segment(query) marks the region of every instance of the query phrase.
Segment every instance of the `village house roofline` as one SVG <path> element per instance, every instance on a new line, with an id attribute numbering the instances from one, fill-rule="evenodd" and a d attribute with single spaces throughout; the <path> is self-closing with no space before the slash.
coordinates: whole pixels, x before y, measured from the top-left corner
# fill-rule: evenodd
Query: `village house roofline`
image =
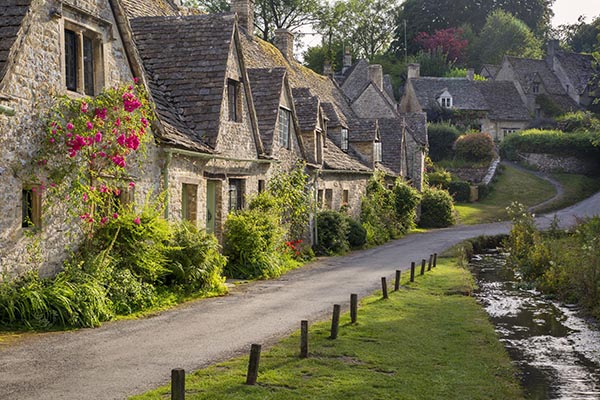
<path id="1" fill-rule="evenodd" d="M 561 51 L 557 51 L 555 55 L 565 73 L 573 84 L 576 91 L 579 95 L 584 94 L 592 81 L 600 72 L 598 69 L 594 69 L 594 58 L 592 55 Z"/>
<path id="2" fill-rule="evenodd" d="M 20 39 L 24 37 L 23 33 L 27 28 L 29 21 L 28 14 L 30 14 L 31 0 L 4 0 L 0 6 L 0 91 L 2 88 L 2 83 L 8 71 L 11 67 L 16 59 L 15 54 L 23 48 Z"/>

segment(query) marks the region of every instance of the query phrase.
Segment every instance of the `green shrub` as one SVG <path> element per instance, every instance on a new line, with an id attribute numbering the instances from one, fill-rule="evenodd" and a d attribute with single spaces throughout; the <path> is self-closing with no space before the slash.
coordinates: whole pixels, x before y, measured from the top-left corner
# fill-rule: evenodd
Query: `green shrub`
<path id="1" fill-rule="evenodd" d="M 444 159 L 452 158 L 454 153 L 453 148 L 454 143 L 460 135 L 460 133 L 458 129 L 452 125 L 445 123 L 433 123 L 428 125 L 428 133 L 429 155 L 433 161 L 438 161 Z"/>
<path id="2" fill-rule="evenodd" d="M 186 292 L 201 290 L 201 291 L 223 293 L 225 289 L 222 273 L 226 263 L 225 257 L 219 253 L 219 245 L 215 236 L 199 230 L 191 223 L 184 221 L 176 226 L 171 242 L 166 254 L 167 260 L 166 267 L 169 271 L 164 280 L 169 284 L 181 285 Z"/>
<path id="3" fill-rule="evenodd" d="M 416 215 L 417 217 L 416 209 L 420 202 L 421 198 L 421 194 L 413 187 L 398 179 L 395 184 L 393 189 L 394 199 L 394 205 L 396 217 L 402 228 L 402 232 L 405 233 L 412 229 L 416 226 Z"/>
<path id="4" fill-rule="evenodd" d="M 565 133 L 560 131 L 537 130 L 533 129 L 515 133 L 505 138 L 501 144 L 501 154 L 506 158 L 512 160 L 519 160 L 518 153 L 541 153 L 584 158 L 600 158 L 600 148 L 594 145 L 597 136 L 591 132 L 581 132 Z"/>
<path id="5" fill-rule="evenodd" d="M 455 223 L 454 207 L 452 198 L 448 192 L 446 191 L 434 188 L 429 188 L 424 191 L 421 200 L 421 214 L 419 222 L 419 226 L 426 228 L 438 228 L 450 226 Z"/>
<path id="6" fill-rule="evenodd" d="M 367 233 L 367 245 L 378 245 L 386 242 L 393 238 L 398 238 L 402 233 L 402 228 L 396 216 L 395 206 L 394 193 L 386 187 L 383 173 L 378 171 L 371 178 L 367 184 L 366 193 L 362 198 L 360 220 Z"/>
<path id="7" fill-rule="evenodd" d="M 464 181 L 457 180 L 457 181 L 451 181 L 448 187 L 448 191 L 453 198 L 457 202 L 469 202 L 470 198 L 471 188 L 469 183 Z"/>
<path id="8" fill-rule="evenodd" d="M 353 249 L 357 249 L 363 247 L 366 243 L 366 231 L 364 227 L 359 222 L 352 218 L 346 215 L 346 221 L 349 227 L 348 232 L 347 239 L 349 246 Z"/>
<path id="9" fill-rule="evenodd" d="M 279 216 L 270 212 L 262 211 L 259 207 L 254 209 L 240 210 L 229 214 L 225 223 L 224 236 L 224 254 L 228 260 L 224 272 L 226 276 L 245 279 L 259 279 L 277 277 L 285 270 L 285 260 L 283 259 L 284 231 L 279 222 Z"/>
<path id="10" fill-rule="evenodd" d="M 350 232 L 350 228 L 346 216 L 336 211 L 323 211 L 318 213 L 317 218 L 317 230 L 318 236 L 317 243 L 315 247 L 316 253 L 320 255 L 327 255 L 342 254 L 348 251 L 349 247 L 348 237 Z"/>
<path id="11" fill-rule="evenodd" d="M 589 131 L 600 132 L 600 120 L 588 111 L 578 111 L 564 114 L 556 118 L 558 129 L 564 132 Z"/>
<path id="12" fill-rule="evenodd" d="M 545 94 L 538 94 L 535 99 L 536 104 L 539 105 L 541 110 L 545 116 L 551 117 L 555 117 L 559 115 L 563 112 L 562 108 L 555 102 L 553 98 Z"/>
<path id="13" fill-rule="evenodd" d="M 481 184 L 483 185 L 478 185 L 478 199 L 481 200 L 485 199 L 493 190 L 493 185 L 487 185 Z"/>
<path id="14" fill-rule="evenodd" d="M 442 168 L 439 168 L 435 171 L 427 174 L 427 181 L 429 186 L 436 187 L 444 189 L 448 189 L 449 186 L 452 180 L 452 176 L 451 173 Z"/>
<path id="15" fill-rule="evenodd" d="M 495 155 L 493 139 L 488 133 L 480 132 L 476 132 L 463 135 L 458 138 L 455 143 L 455 149 L 456 157 L 469 161 L 476 162 L 480 162 L 489 161 L 493 159 Z"/>

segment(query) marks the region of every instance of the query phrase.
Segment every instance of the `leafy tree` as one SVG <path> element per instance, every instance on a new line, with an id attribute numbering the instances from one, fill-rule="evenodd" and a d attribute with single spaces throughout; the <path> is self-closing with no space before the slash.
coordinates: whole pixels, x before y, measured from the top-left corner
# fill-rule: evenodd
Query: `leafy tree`
<path id="1" fill-rule="evenodd" d="M 600 16 L 597 17 L 589 24 L 585 22 L 585 17 L 580 16 L 577 23 L 569 25 L 561 25 L 558 29 L 557 33 L 563 43 L 570 49 L 575 52 L 588 52 L 600 51 Z"/>
<path id="2" fill-rule="evenodd" d="M 536 39 L 532 32 L 525 23 L 506 12 L 501 10 L 498 10 L 491 13 L 488 17 L 479 37 L 477 45 L 479 57 L 482 63 L 488 63 L 497 64 L 501 62 L 502 58 L 505 54 L 523 57 L 527 57 L 536 58 L 542 55 L 540 41 Z"/>
<path id="3" fill-rule="evenodd" d="M 440 49 L 435 49 L 427 52 L 423 51 L 419 52 L 416 56 L 411 58 L 412 62 L 420 64 L 420 74 L 423 76 L 431 76 L 442 77 L 449 73 L 455 64 L 448 60 L 448 56 Z"/>
<path id="4" fill-rule="evenodd" d="M 209 13 L 215 13 L 226 12 L 230 11 L 230 0 L 184 0 L 182 5 L 189 7 L 198 8 Z"/>
<path id="5" fill-rule="evenodd" d="M 460 28 L 446 28 L 448 29 L 437 30 L 431 35 L 426 32 L 419 32 L 415 38 L 415 40 L 424 50 L 429 51 L 438 49 L 447 54 L 449 59 L 455 61 L 461 61 L 468 43 L 462 36 L 463 30 Z"/>
<path id="6" fill-rule="evenodd" d="M 321 75 L 324 71 L 324 66 L 326 62 L 329 62 L 334 71 L 341 71 L 343 64 L 343 58 L 344 52 L 342 43 L 336 40 L 331 46 L 324 44 L 308 48 L 304 53 L 304 65 Z"/>

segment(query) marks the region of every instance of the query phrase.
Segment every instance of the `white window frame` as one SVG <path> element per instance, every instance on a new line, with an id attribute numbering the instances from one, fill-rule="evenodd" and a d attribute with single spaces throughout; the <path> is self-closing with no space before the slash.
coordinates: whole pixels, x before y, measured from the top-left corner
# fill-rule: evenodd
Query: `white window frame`
<path id="1" fill-rule="evenodd" d="M 344 150 L 342 151 L 346 152 L 348 151 L 349 141 L 349 133 L 348 129 L 344 128 L 342 128 L 341 131 L 341 150 Z"/>
<path id="2" fill-rule="evenodd" d="M 381 142 L 377 141 L 378 142 L 374 142 L 374 162 L 382 162 L 382 146 Z"/>
<path id="3" fill-rule="evenodd" d="M 292 115 L 291 110 L 283 107 L 279 107 L 278 118 L 279 143 L 281 147 L 288 149 L 290 148 L 290 133 L 292 130 Z"/>

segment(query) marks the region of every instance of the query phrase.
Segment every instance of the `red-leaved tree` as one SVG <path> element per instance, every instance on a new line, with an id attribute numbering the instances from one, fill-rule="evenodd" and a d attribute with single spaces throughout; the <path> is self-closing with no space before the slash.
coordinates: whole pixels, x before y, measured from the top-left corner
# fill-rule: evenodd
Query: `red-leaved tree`
<path id="1" fill-rule="evenodd" d="M 463 59 L 465 50 L 468 44 L 467 40 L 462 38 L 463 32 L 462 28 L 446 28 L 448 29 L 437 30 L 431 35 L 425 32 L 420 32 L 416 35 L 415 40 L 425 51 L 432 51 L 440 49 L 448 56 L 448 61 L 459 62 Z"/>

